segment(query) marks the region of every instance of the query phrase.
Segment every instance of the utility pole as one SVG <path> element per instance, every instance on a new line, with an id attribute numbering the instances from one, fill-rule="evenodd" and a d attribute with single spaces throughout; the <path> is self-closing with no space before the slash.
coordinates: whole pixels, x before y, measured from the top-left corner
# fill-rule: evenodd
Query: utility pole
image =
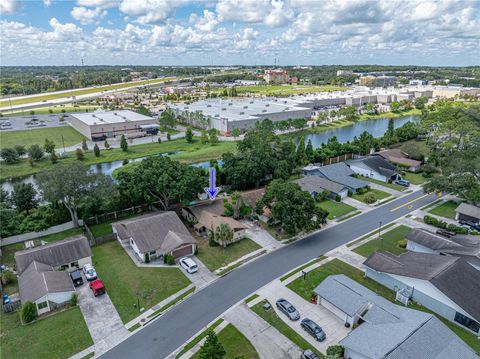
<path id="1" fill-rule="evenodd" d="M 61 138 L 62 136 L 62 141 L 63 145 L 64 153 L 66 152 L 65 147 L 64 137 L 62 133 Z"/>

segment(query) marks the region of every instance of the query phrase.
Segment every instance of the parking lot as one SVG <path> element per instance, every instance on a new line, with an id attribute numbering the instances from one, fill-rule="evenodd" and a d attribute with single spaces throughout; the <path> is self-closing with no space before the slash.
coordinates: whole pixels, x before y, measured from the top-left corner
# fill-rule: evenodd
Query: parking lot
<path id="1" fill-rule="evenodd" d="M 0 131 L 16 131 L 39 128 L 57 127 L 64 126 L 68 126 L 68 121 L 70 120 L 70 116 L 67 114 L 50 114 L 46 115 L 30 115 L 24 116 L 2 117 L 0 120 Z M 61 121 L 62 116 L 65 118 Z"/>

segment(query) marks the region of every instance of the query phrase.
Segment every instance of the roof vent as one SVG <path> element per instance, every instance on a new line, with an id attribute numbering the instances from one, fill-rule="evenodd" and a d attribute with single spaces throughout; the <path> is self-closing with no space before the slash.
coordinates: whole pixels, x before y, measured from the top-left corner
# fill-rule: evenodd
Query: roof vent
<path id="1" fill-rule="evenodd" d="M 248 106 L 243 106 L 244 109 L 248 108 Z"/>
<path id="2" fill-rule="evenodd" d="M 208 104 L 207 107 L 212 107 L 212 105 L 210 104 Z"/>
<path id="3" fill-rule="evenodd" d="M 220 109 L 223 111 L 224 111 L 227 109 L 225 108 Z"/>
<path id="4" fill-rule="evenodd" d="M 271 105 L 269 104 L 264 105 L 267 107 L 268 107 Z"/>
<path id="5" fill-rule="evenodd" d="M 240 112 L 240 115 L 244 115 L 246 113 L 244 112 Z"/>

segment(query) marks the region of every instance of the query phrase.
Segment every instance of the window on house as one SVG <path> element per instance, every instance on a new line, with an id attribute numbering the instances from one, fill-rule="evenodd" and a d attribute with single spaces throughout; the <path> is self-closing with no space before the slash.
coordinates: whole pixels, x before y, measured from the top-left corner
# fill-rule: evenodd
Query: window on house
<path id="1" fill-rule="evenodd" d="M 48 305 L 46 301 L 44 302 L 38 303 L 37 306 L 39 310 L 46 308 Z"/>
<path id="2" fill-rule="evenodd" d="M 149 254 L 151 255 L 155 255 L 156 253 L 155 249 L 154 251 L 150 251 Z"/>
<path id="3" fill-rule="evenodd" d="M 460 313 L 456 312 L 454 320 L 456 322 L 473 331 L 474 332 L 478 333 L 480 329 L 480 323 Z"/>

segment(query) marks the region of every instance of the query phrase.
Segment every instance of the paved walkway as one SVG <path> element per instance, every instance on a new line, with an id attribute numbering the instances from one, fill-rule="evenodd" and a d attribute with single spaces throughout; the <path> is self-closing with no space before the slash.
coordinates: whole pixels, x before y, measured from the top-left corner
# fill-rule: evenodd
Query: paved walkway
<path id="1" fill-rule="evenodd" d="M 224 317 L 231 323 L 241 332 L 245 335 L 255 348 L 261 358 L 270 358 L 281 359 L 300 358 L 302 352 L 300 348 L 277 330 L 252 311 L 245 303 L 241 303 L 226 313 Z"/>
<path id="2" fill-rule="evenodd" d="M 113 304 L 107 294 L 95 297 L 89 288 L 88 284 L 85 280 L 86 283 L 79 287 L 77 287 L 78 303 L 94 343 L 95 353 L 99 354 L 109 349 L 120 341 L 129 334 Z"/>
<path id="3" fill-rule="evenodd" d="M 331 251 L 326 253 L 326 256 L 330 257 L 337 258 L 363 271 L 364 267 L 363 263 L 366 259 L 366 258 L 352 251 L 344 245 Z"/>
<path id="4" fill-rule="evenodd" d="M 249 221 L 242 221 L 242 223 L 248 227 L 247 232 L 247 237 L 251 239 L 269 252 L 270 251 L 277 249 L 283 246 L 281 242 L 272 237 L 267 231 L 260 227 Z"/>
<path id="5" fill-rule="evenodd" d="M 354 207 L 363 212 L 366 212 L 372 210 L 373 207 L 366 204 L 360 201 L 359 201 L 347 196 L 348 197 L 343 198 L 342 201 L 343 202 Z"/>

